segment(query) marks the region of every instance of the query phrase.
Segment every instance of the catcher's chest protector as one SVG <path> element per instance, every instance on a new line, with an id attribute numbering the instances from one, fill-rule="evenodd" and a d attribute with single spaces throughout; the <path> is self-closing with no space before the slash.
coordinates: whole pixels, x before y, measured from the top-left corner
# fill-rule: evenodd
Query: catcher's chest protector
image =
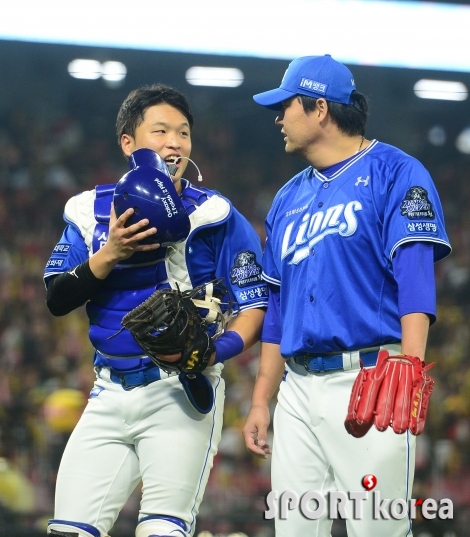
<path id="1" fill-rule="evenodd" d="M 166 251 L 165 264 L 169 283 L 173 289 L 179 288 L 182 291 L 190 290 L 192 286 L 186 262 L 186 252 L 188 247 L 188 243 L 196 230 L 210 224 L 221 222 L 230 214 L 230 206 L 228 202 L 222 198 L 216 195 L 209 197 L 202 191 L 190 185 L 183 190 L 183 203 L 189 215 L 191 226 L 190 236 L 185 241 L 167 247 Z M 200 205 L 196 205 L 195 198 Z"/>

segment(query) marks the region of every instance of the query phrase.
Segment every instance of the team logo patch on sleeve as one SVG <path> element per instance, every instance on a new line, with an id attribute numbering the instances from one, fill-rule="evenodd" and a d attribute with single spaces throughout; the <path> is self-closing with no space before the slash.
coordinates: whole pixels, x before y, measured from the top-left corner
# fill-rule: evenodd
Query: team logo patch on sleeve
<path id="1" fill-rule="evenodd" d="M 243 251 L 238 254 L 235 259 L 234 264 L 230 271 L 231 284 L 241 287 L 245 287 L 262 281 L 261 272 L 262 274 L 262 269 L 256 260 L 256 255 L 250 251 Z"/>
<path id="2" fill-rule="evenodd" d="M 411 220 L 426 219 L 433 219 L 435 215 L 432 205 L 428 198 L 428 192 L 423 187 L 417 186 L 413 186 L 408 191 L 401 204 L 401 214 Z"/>

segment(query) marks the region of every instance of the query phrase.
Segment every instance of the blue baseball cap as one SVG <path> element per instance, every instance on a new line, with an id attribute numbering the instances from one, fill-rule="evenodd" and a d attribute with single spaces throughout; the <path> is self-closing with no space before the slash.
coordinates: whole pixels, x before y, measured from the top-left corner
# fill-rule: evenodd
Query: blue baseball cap
<path id="1" fill-rule="evenodd" d="M 351 94 L 356 88 L 353 75 L 347 67 L 327 54 L 323 56 L 308 56 L 297 58 L 290 63 L 278 88 L 254 95 L 253 99 L 259 104 L 273 110 L 280 110 L 282 102 L 298 94 L 318 98 L 324 98 L 325 100 L 344 104 L 352 104 Z"/>

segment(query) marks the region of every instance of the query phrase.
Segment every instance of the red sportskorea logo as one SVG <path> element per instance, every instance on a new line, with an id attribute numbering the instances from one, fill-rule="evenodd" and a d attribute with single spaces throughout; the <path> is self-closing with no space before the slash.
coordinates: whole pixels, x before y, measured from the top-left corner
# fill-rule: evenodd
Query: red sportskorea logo
<path id="1" fill-rule="evenodd" d="M 377 484 L 377 477 L 372 474 L 368 474 L 363 478 L 362 483 L 364 487 L 367 491 L 374 489 Z"/>

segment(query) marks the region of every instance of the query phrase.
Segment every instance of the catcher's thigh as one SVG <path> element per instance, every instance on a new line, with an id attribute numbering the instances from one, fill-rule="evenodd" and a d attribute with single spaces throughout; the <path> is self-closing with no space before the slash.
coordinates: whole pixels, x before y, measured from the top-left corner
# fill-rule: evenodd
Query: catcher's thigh
<path id="1" fill-rule="evenodd" d="M 289 362 L 286 380 L 281 385 L 274 417 L 274 435 L 272 465 L 272 488 L 280 494 L 286 490 L 295 491 L 299 497 L 309 490 L 316 490 L 326 497 L 330 491 L 365 491 L 361 480 L 368 474 L 373 474 L 378 478 L 375 492 L 379 491 L 381 498 L 408 500 L 411 495 L 414 467 L 415 437 L 407 434 L 397 435 L 390 429 L 381 433 L 373 427 L 363 438 L 357 439 L 347 433 L 344 426 L 351 389 L 358 370 L 316 374 L 307 373 L 303 367 Z M 411 536 L 410 523 L 407 517 L 401 520 L 373 520 L 373 498 L 371 492 L 363 503 L 363 515 L 361 520 L 354 520 L 352 516 L 352 501 L 347 506 L 348 514 L 347 525 L 349 537 L 375 537 L 379 535 L 390 537 L 400 537 Z M 320 537 L 330 537 L 332 521 L 328 517 L 328 509 L 319 520 L 311 520 L 303 516 L 298 508 L 289 512 L 287 521 L 276 518 L 276 537 L 291 537 L 295 535 L 314 535 Z M 309 508 L 316 509 L 313 501 Z"/>
<path id="2" fill-rule="evenodd" d="M 209 414 L 201 415 L 191 406 L 177 377 L 172 377 L 154 382 L 147 386 L 124 391 L 120 385 L 101 379 L 94 385 L 102 389 L 98 396 L 92 398 L 69 440 L 62 459 L 57 480 L 54 519 L 85 523 L 95 527 L 104 535 L 109 532 L 123 506 L 142 478 L 143 485 L 140 518 L 155 515 L 164 515 L 181 519 L 186 525 L 189 533 L 193 532 L 195 520 L 221 436 L 224 394 L 224 382 L 216 371 L 207 374 L 214 388 L 215 396 L 214 408 Z"/>
<path id="3" fill-rule="evenodd" d="M 198 413 L 188 400 L 182 386 L 177 377 L 168 379 L 173 386 L 171 397 L 153 417 L 156 423 L 151 431 L 143 428 L 136 441 L 136 450 L 139 457 L 143 483 L 140 518 L 157 514 L 167 515 L 181 519 L 186 523 L 188 534 L 193 534 L 195 527 L 195 522 L 220 440 L 223 420 L 224 380 L 210 368 L 205 373 L 213 385 L 215 397 L 213 409 L 207 414 Z M 150 391 L 146 395 L 149 405 L 153 396 Z"/>

